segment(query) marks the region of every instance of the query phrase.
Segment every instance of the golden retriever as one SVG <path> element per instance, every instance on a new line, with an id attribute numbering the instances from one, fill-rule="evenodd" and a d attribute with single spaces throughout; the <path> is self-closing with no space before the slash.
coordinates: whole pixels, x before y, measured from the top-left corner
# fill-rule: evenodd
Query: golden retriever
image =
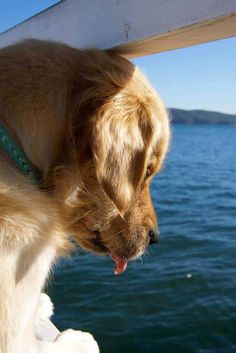
<path id="1" fill-rule="evenodd" d="M 90 334 L 71 330 L 61 333 L 54 343 L 36 340 L 34 323 L 39 297 L 50 269 L 57 257 L 69 251 L 71 247 L 68 234 L 72 235 L 82 248 L 100 254 L 110 255 L 115 262 L 115 274 L 122 273 L 126 268 L 128 261 L 139 257 L 145 250 L 148 244 L 158 241 L 157 221 L 150 197 L 149 187 L 151 179 L 160 169 L 168 147 L 169 135 L 169 125 L 168 116 L 163 104 L 147 80 L 133 64 L 111 51 L 102 51 L 94 49 L 80 50 L 58 43 L 31 39 L 0 50 L 0 120 L 15 138 L 33 165 L 37 167 L 42 176 L 41 184 L 37 185 L 21 173 L 0 154 L 0 324 L 0 353 L 7 353 L 75 353 L 98 353 L 98 346 Z"/>

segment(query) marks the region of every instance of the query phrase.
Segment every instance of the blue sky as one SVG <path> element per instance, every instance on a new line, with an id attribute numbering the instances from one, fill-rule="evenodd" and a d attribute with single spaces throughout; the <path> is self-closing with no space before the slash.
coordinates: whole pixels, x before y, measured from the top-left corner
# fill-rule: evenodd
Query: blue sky
<path id="1" fill-rule="evenodd" d="M 168 107 L 173 107 L 187 109 L 203 109 L 219 111 L 236 114 L 236 38 L 232 38 L 197 46 L 139 58 L 133 60 L 149 78 L 165 102 Z M 0 0 L 0 32 L 5 30 L 24 20 L 42 10 L 58 2 L 55 0 Z"/>

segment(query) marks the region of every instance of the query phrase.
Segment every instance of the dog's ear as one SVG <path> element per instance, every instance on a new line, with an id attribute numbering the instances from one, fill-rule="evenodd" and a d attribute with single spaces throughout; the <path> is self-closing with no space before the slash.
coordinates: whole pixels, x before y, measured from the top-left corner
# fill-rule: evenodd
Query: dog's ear
<path id="1" fill-rule="evenodd" d="M 92 120 L 92 144 L 93 156 L 98 180 L 108 198 L 112 200 L 117 209 L 122 216 L 128 210 L 137 191 L 145 177 L 148 157 L 150 153 L 150 147 L 153 134 L 153 128 L 146 109 L 138 102 L 131 99 L 125 99 L 123 94 L 119 93 L 112 101 L 104 105 L 97 113 Z"/>

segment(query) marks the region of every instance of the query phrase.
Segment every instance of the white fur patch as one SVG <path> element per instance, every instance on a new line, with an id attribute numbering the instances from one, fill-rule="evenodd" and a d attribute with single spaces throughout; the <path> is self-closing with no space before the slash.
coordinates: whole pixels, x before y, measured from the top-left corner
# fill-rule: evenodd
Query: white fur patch
<path id="1" fill-rule="evenodd" d="M 50 299 L 49 296 L 44 293 L 41 293 L 40 296 L 36 315 L 35 322 L 35 327 L 36 337 L 41 341 L 53 342 L 56 339 L 60 333 L 59 331 L 53 324 L 50 320 L 50 318 L 53 314 L 53 304 Z"/>
<path id="2" fill-rule="evenodd" d="M 41 293 L 39 300 L 37 312 L 37 317 L 39 320 L 43 320 L 48 319 L 53 315 L 54 311 L 54 307 L 52 302 L 51 301 L 50 297 L 46 294 L 45 293 Z"/>

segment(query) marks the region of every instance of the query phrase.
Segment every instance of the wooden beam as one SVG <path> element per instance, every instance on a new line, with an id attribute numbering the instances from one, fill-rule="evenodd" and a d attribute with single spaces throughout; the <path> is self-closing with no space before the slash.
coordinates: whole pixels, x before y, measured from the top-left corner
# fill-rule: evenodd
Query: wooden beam
<path id="1" fill-rule="evenodd" d="M 176 31 L 171 31 L 165 34 L 128 44 L 124 44 L 114 48 L 119 54 L 127 58 L 132 58 L 151 54 L 158 53 L 180 48 L 188 47 L 199 44 L 235 36 L 236 20 L 236 14 L 235 14 L 200 23 L 195 25 L 187 26 Z"/>
<path id="2" fill-rule="evenodd" d="M 236 0 L 85 0 L 64 0 L 20 24 L 0 34 L 0 48 L 25 38 L 49 39 L 64 42 L 73 46 L 82 48 L 89 47 L 108 48 L 115 47 L 118 52 L 128 57 L 135 57 L 194 45 L 214 40 L 236 36 Z"/>

